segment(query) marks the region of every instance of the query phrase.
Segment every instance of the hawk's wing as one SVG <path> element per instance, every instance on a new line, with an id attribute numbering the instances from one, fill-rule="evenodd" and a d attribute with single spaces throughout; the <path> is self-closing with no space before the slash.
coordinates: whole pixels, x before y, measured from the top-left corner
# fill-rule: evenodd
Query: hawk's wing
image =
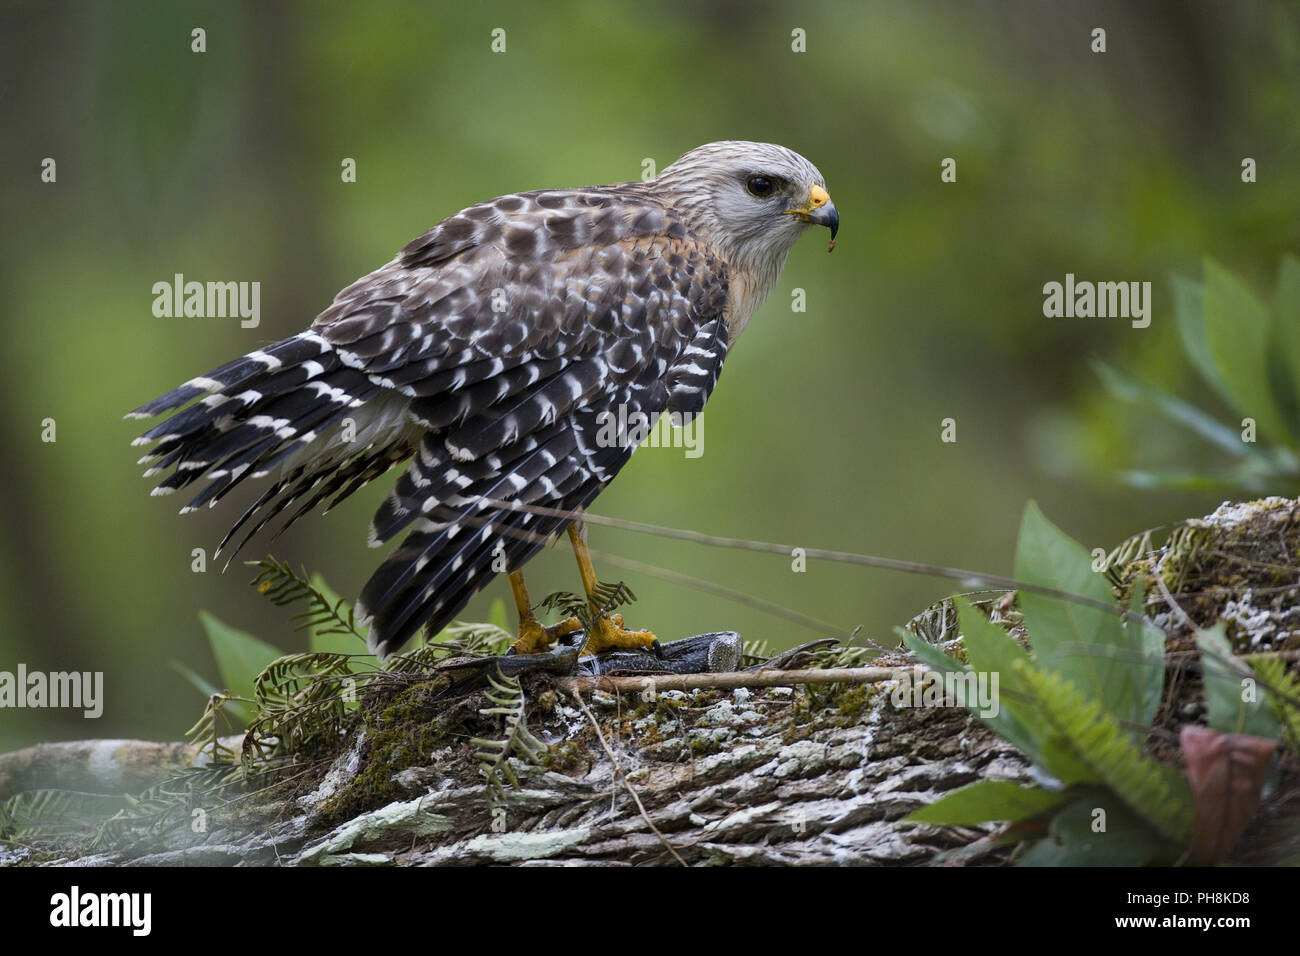
<path id="1" fill-rule="evenodd" d="M 408 528 L 411 532 L 364 588 L 358 610 L 372 620 L 372 646 L 381 654 L 391 652 L 427 621 L 434 632 L 451 620 L 500 567 L 520 568 L 615 476 L 635 448 L 611 426 L 668 411 L 699 411 L 716 381 L 726 350 L 727 279 L 723 263 L 658 206 L 603 190 L 510 196 L 459 214 L 408 246 L 395 265 L 408 283 L 400 320 L 375 329 L 356 322 L 347 294 L 316 325 L 349 365 L 360 359 L 369 374 L 412 396 L 409 415 L 424 430 L 415 459 L 375 516 L 371 535 L 379 543 Z"/>
<path id="2" fill-rule="evenodd" d="M 607 417 L 701 409 L 717 378 L 727 346 L 727 273 L 722 261 L 639 185 L 511 195 L 468 208 L 416 239 L 392 262 L 343 290 L 307 332 L 251 353 L 144 406 L 136 414 L 154 414 L 202 398 L 143 436 L 161 441 L 148 458 L 155 470 L 175 466 L 158 490 L 173 490 L 206 475 L 211 481 L 190 505 L 213 504 L 244 478 L 278 471 L 279 477 L 230 532 L 257 517 L 243 541 L 276 515 L 287 515 L 286 525 L 332 495 L 334 504 L 411 454 L 416 456 L 374 518 L 372 538 L 377 545 L 408 529 L 408 536 L 366 584 L 358 609 L 372 620 L 372 644 L 382 655 L 399 647 L 424 621 L 439 630 L 492 578 L 494 565 L 518 568 L 570 520 L 562 514 L 521 510 L 523 503 L 568 513 L 591 502 L 634 450 L 624 441 L 610 441 Z"/>

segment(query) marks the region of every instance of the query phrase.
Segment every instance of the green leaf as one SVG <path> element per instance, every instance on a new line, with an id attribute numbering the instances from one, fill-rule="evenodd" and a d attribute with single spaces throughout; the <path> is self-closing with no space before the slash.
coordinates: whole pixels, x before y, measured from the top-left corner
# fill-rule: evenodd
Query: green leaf
<path id="1" fill-rule="evenodd" d="M 1277 480 L 1266 481 L 1264 476 L 1236 470 L 1221 475 L 1181 471 L 1132 470 L 1121 472 L 1120 477 L 1123 482 L 1133 487 L 1144 490 L 1163 490 L 1189 492 L 1210 492 L 1225 489 L 1236 489 L 1245 488 L 1260 491 Z"/>
<path id="2" fill-rule="evenodd" d="M 488 623 L 500 628 L 500 629 L 509 633 L 513 633 L 513 630 L 508 620 L 505 603 L 501 598 L 494 600 L 490 608 L 488 619 Z"/>
<path id="3" fill-rule="evenodd" d="M 1300 380 L 1300 259 L 1291 253 L 1283 256 L 1275 289 L 1273 304 L 1274 324 L 1283 331 L 1282 339 L 1287 360 L 1295 379 Z"/>
<path id="4" fill-rule="evenodd" d="M 941 673 L 954 672 L 963 672 L 967 670 L 960 660 L 946 653 L 938 647 L 902 627 L 895 626 L 894 631 L 903 641 L 906 646 L 928 667 Z"/>
<path id="5" fill-rule="evenodd" d="M 1275 290 L 1273 305 L 1275 313 L 1291 325 L 1300 325 L 1300 259 L 1295 254 L 1287 253 L 1282 258 Z"/>
<path id="6" fill-rule="evenodd" d="M 1255 420 L 1260 433 L 1275 442 L 1283 440 L 1288 433 L 1269 386 L 1269 354 L 1271 334 L 1271 313 L 1245 284 L 1213 260 L 1207 259 L 1205 263 L 1206 284 L 1204 305 L 1206 340 L 1217 371 L 1238 412 Z"/>
<path id="7" fill-rule="evenodd" d="M 199 617 L 208 637 L 223 685 L 234 695 L 251 699 L 254 695 L 254 684 L 256 679 L 269 664 L 283 655 L 280 650 L 248 633 L 225 624 L 208 612 L 200 611 Z"/>
<path id="8" fill-rule="evenodd" d="M 1212 729 L 1225 733 L 1253 735 L 1275 740 L 1280 739 L 1281 728 L 1276 717 L 1268 705 L 1267 696 L 1246 661 L 1234 656 L 1225 634 L 1223 621 L 1209 630 L 1198 630 L 1196 638 L 1201 657 L 1208 724 Z"/>
<path id="9" fill-rule="evenodd" d="M 1096 772 L 1085 761 L 1081 759 L 1065 737 L 1054 729 L 1047 733 L 1040 746 L 1040 757 L 1036 763 L 1067 787 L 1100 783 Z"/>
<path id="10" fill-rule="evenodd" d="M 1158 829 L 1164 836 L 1180 845 L 1189 844 L 1194 820 L 1193 798 L 1186 778 L 1174 768 L 1143 756 L 1141 750 L 1109 715 L 1102 711 L 1097 700 L 1090 700 L 1073 685 L 1056 674 L 1019 663 L 1017 667 L 1034 689 L 1037 704 L 1057 733 L 1056 742 L 1087 767 L 1093 780 L 1109 789 L 1133 811 Z"/>
<path id="11" fill-rule="evenodd" d="M 1067 804 L 1054 815 L 1049 826 L 1049 836 L 1037 843 L 1015 861 L 1017 866 L 1139 866 L 1174 862 L 1181 854 L 1180 847 L 1163 838 L 1158 832 L 1111 795 L 1100 790 Z"/>
<path id="12" fill-rule="evenodd" d="M 1300 753 L 1300 680 L 1286 671 L 1286 662 L 1280 658 L 1261 654 L 1250 656 L 1247 660 L 1256 675 L 1267 690 L 1270 704 L 1274 715 L 1285 730 L 1287 743 L 1294 752 Z"/>
<path id="13" fill-rule="evenodd" d="M 1232 405 L 1232 398 L 1220 377 L 1208 343 L 1206 330 L 1204 284 L 1195 280 L 1180 276 L 1173 276 L 1170 281 L 1172 285 L 1176 320 L 1185 353 L 1204 381 L 1212 387 L 1227 404 Z"/>
<path id="14" fill-rule="evenodd" d="M 900 823 L 911 824 L 926 823 L 940 825 L 965 826 L 994 821 L 1020 821 L 1038 816 L 1074 799 L 1063 791 L 1051 791 L 1036 787 L 1025 787 L 1010 781 L 996 780 L 983 780 L 957 790 L 905 817 Z"/>
<path id="15" fill-rule="evenodd" d="M 1021 677 L 1015 666 L 1017 661 L 1030 664 L 1028 655 L 1010 634 L 995 624 L 963 598 L 958 597 L 953 599 L 958 615 L 958 622 L 970 667 L 974 672 L 989 675 L 996 674 L 998 679 L 998 715 L 981 719 L 1038 764 L 1045 764 L 1042 743 L 1050 728 L 1035 711 L 1033 690 Z M 1058 767 L 1045 766 L 1051 773 L 1056 774 Z"/>
<path id="16" fill-rule="evenodd" d="M 976 655 L 982 665 L 977 669 L 989 674 L 997 672 L 999 676 L 996 716 L 986 717 L 980 714 L 981 708 L 977 702 L 965 702 L 961 684 L 954 688 L 961 703 L 977 714 L 984 723 L 1036 762 L 1040 762 L 1040 747 L 1035 731 L 1025 722 L 1033 723 L 1032 705 L 1023 714 L 1013 701 L 1010 706 L 1002 680 L 1003 669 L 1015 679 L 1009 663 L 1015 656 L 1009 652 L 1000 656 L 990 653 L 983 656 Z M 923 639 L 902 628 L 895 627 L 895 631 L 923 664 L 938 674 L 970 674 L 972 669 Z M 983 621 L 983 626 L 998 632 L 1003 640 L 1011 643 L 1015 653 L 1023 657 L 1024 653 L 1011 637 L 958 597 L 953 600 L 961 619 L 962 613 L 969 613 L 976 619 Z M 971 644 L 967 635 L 977 624 L 962 626 L 963 640 L 969 657 Z"/>
<path id="17" fill-rule="evenodd" d="M 219 689 L 214 685 L 195 671 L 180 661 L 172 659 L 169 663 L 171 667 L 189 682 L 202 694 L 205 699 L 219 693 Z"/>
<path id="18" fill-rule="evenodd" d="M 1099 700 L 1105 713 L 1117 720 L 1133 736 L 1150 725 L 1143 720 L 1149 666 L 1141 635 L 1124 629 L 1118 612 L 1022 590 L 1018 596 L 1037 665 L 1062 676 L 1089 698 Z M 1091 554 L 1047 520 L 1034 502 L 1030 502 L 1023 517 L 1014 573 L 1021 580 L 1109 604 L 1115 600 L 1104 574 L 1093 570 Z"/>
<path id="19" fill-rule="evenodd" d="M 1243 441 L 1239 430 L 1224 425 L 1189 403 L 1142 383 L 1105 362 L 1095 359 L 1092 364 L 1104 386 L 1112 395 L 1120 400 L 1148 405 L 1175 423 L 1185 426 L 1216 446 L 1236 456 L 1258 453 L 1257 446 Z"/>
<path id="20" fill-rule="evenodd" d="M 1166 635 L 1144 616 L 1144 601 L 1145 579 L 1139 575 L 1134 582 L 1130 599 L 1129 615 L 1124 622 L 1125 631 L 1131 631 L 1130 643 L 1138 648 L 1143 664 L 1139 675 L 1141 679 L 1141 713 L 1138 721 L 1142 729 L 1151 726 L 1159 709 L 1164 689 Z"/>
<path id="21" fill-rule="evenodd" d="M 1272 339 L 1270 372 L 1274 396 L 1285 417 L 1294 437 L 1300 438 L 1300 347 L 1300 259 L 1290 253 L 1282 257 L 1272 305 Z"/>

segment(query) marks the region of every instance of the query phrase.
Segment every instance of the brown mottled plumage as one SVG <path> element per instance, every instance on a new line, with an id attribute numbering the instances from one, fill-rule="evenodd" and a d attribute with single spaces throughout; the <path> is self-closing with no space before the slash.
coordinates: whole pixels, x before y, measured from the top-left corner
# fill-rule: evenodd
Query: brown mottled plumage
<path id="1" fill-rule="evenodd" d="M 168 493 L 204 477 L 209 482 L 184 510 L 216 502 L 247 477 L 276 476 L 271 486 L 233 527 L 222 544 L 248 526 L 236 550 L 276 515 L 286 515 L 285 526 L 328 499 L 330 507 L 401 461 L 414 458 L 373 520 L 372 544 L 408 533 L 363 589 L 357 610 L 371 625 L 371 647 L 382 656 L 396 650 L 424 623 L 438 630 L 493 578 L 493 558 L 503 549 L 508 567 L 519 568 L 570 520 L 501 506 L 502 501 L 541 505 L 570 513 L 589 504 L 632 455 L 630 442 L 597 442 L 603 412 L 699 412 L 715 384 L 728 348 L 775 283 L 792 243 L 807 224 L 839 225 L 819 172 L 795 152 L 768 144 L 725 142 L 694 149 L 649 182 L 508 195 L 461 210 L 407 245 L 394 260 L 344 289 L 306 332 L 250 353 L 130 413 L 141 418 L 189 405 L 136 441 L 159 443 L 145 459 L 151 475 L 173 467 L 154 493 Z M 762 177 L 775 186 L 770 194 L 752 185 Z"/>

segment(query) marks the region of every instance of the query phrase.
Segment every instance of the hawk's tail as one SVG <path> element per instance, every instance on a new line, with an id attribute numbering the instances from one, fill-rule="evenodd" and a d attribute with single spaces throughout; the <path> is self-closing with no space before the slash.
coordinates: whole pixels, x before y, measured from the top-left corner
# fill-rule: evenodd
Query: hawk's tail
<path id="1" fill-rule="evenodd" d="M 372 544 L 379 545 L 409 526 L 410 533 L 376 570 L 364 588 L 357 605 L 358 620 L 370 624 L 369 646 L 382 660 L 406 642 L 424 624 L 433 635 L 450 622 L 496 573 L 521 567 L 571 521 L 570 513 L 590 502 L 597 492 L 576 456 L 572 431 L 556 424 L 539 435 L 530 435 L 477 462 L 456 462 L 439 436 L 427 436 L 409 469 L 376 514 L 372 529 Z M 555 513 L 526 508 L 543 497 Z"/>
<path id="2" fill-rule="evenodd" d="M 445 525 L 430 525 L 430 531 L 414 530 L 375 572 L 364 588 L 356 607 L 358 622 L 369 625 L 368 647 L 382 661 L 407 642 L 423 625 L 434 635 L 452 622 L 469 601 L 500 570 L 520 567 L 545 545 L 547 537 L 555 532 L 555 518 L 524 523 L 534 516 L 521 512 L 494 512 L 486 509 L 475 517 L 463 516 Z"/>
<path id="3" fill-rule="evenodd" d="M 239 522 L 231 535 L 260 508 L 272 503 L 271 517 L 304 495 L 310 503 L 291 517 L 290 522 L 325 497 L 340 491 L 339 500 L 411 453 L 396 441 L 311 444 L 371 398 L 379 388 L 361 372 L 345 367 L 326 339 L 311 330 L 254 351 L 189 382 L 127 414 L 129 418 L 145 418 L 181 409 L 134 441 L 136 445 L 158 443 L 139 463 L 147 465 L 146 477 L 169 471 L 152 493 L 169 494 L 205 477 L 207 483 L 181 512 L 215 504 L 247 477 L 261 478 L 280 466 L 284 475 Z M 357 423 L 357 432 L 365 432 L 374 410 Z"/>

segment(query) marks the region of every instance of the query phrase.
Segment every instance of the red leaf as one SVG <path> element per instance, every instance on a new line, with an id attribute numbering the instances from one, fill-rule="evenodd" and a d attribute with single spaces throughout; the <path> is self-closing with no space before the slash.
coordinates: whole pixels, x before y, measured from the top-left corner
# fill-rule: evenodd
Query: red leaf
<path id="1" fill-rule="evenodd" d="M 1194 862 L 1202 864 L 1217 863 L 1224 859 L 1255 814 L 1266 772 L 1278 744 L 1275 740 L 1254 736 L 1221 733 L 1202 726 L 1188 725 L 1182 728 L 1180 740 L 1195 801 L 1195 824 L 1191 855 Z"/>

